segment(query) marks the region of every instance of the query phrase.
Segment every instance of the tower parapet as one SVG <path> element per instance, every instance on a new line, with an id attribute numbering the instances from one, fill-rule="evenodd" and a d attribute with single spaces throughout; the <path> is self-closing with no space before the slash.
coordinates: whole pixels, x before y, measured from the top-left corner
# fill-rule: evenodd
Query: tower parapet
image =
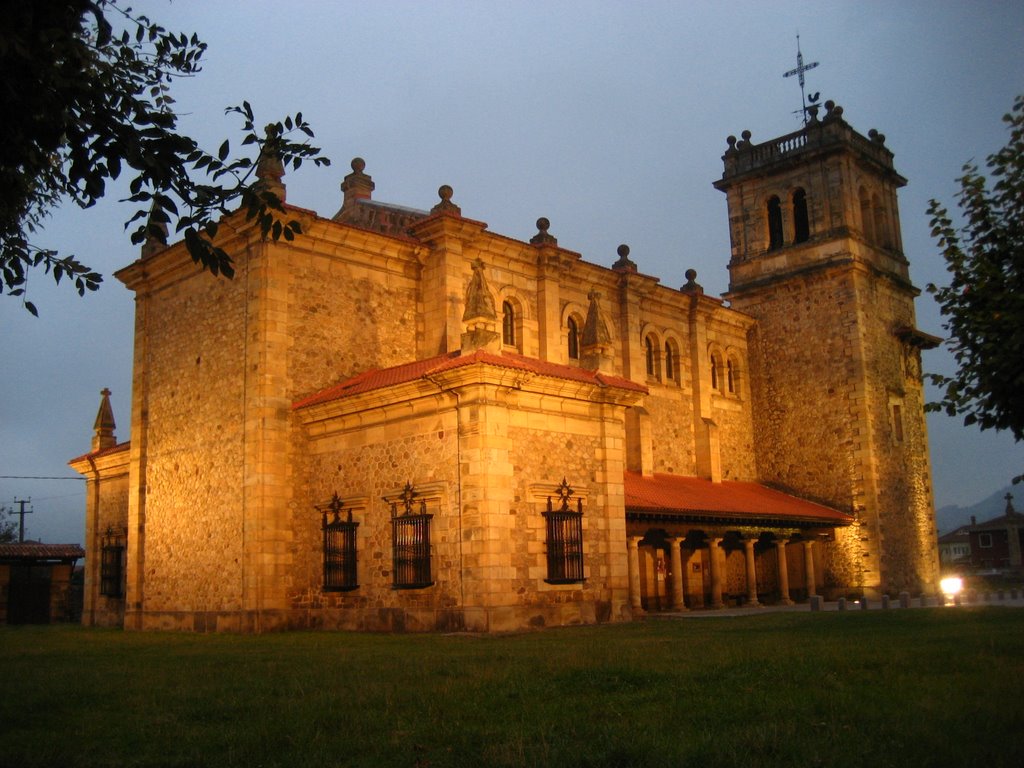
<path id="1" fill-rule="evenodd" d="M 894 168 L 892 152 L 885 146 L 885 135 L 871 129 L 866 137 L 853 129 L 843 118 L 843 109 L 830 101 L 825 103 L 826 115 L 819 121 L 817 107 L 811 107 L 809 123 L 798 131 L 756 145 L 747 130 L 738 141 L 731 135 L 723 159 L 724 173 L 713 185 L 728 196 L 731 247 L 730 290 L 735 291 L 844 262 L 860 263 L 882 273 L 914 292 L 902 248 L 896 191 L 907 182 Z"/>
<path id="2" fill-rule="evenodd" d="M 727 138 L 729 146 L 723 157 L 725 168 L 723 180 L 775 164 L 781 160 L 802 160 L 805 154 L 843 147 L 852 148 L 884 169 L 891 171 L 899 178 L 901 187 L 907 181 L 896 174 L 893 165 L 893 154 L 885 145 L 885 136 L 873 129 L 865 137 L 852 128 L 843 118 L 843 108 L 828 100 L 825 104 L 826 113 L 824 119 L 818 119 L 818 106 L 809 107 L 810 118 L 806 126 L 797 131 L 757 144 L 752 143 L 750 131 L 744 131 L 739 142 L 733 135 Z"/>

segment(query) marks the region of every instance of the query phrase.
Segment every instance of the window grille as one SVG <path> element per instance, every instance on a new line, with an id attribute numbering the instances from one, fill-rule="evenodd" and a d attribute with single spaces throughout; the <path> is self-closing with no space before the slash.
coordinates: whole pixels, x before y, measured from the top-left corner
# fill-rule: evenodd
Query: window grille
<path id="1" fill-rule="evenodd" d="M 577 498 L 575 512 L 570 507 L 570 498 L 574 492 L 564 478 L 558 489 L 559 508 L 554 510 L 551 496 L 547 501 L 547 511 L 543 514 L 546 520 L 547 546 L 547 582 L 557 585 L 584 581 L 582 521 L 582 498 Z"/>
<path id="2" fill-rule="evenodd" d="M 124 597 L 124 570 L 125 552 L 124 533 L 115 531 L 109 526 L 103 537 L 101 545 L 100 594 L 107 597 L 120 598 Z"/>
<path id="3" fill-rule="evenodd" d="M 399 589 L 431 587 L 430 522 L 432 515 L 426 512 L 426 502 L 422 499 L 415 503 L 416 493 L 408 482 L 399 500 L 391 502 L 393 550 L 393 587 Z"/>
<path id="4" fill-rule="evenodd" d="M 323 546 L 323 588 L 324 592 L 335 591 L 349 591 L 358 588 L 356 537 L 358 522 L 353 522 L 351 508 L 343 518 L 343 504 L 336 492 L 327 508 L 322 511 Z"/>

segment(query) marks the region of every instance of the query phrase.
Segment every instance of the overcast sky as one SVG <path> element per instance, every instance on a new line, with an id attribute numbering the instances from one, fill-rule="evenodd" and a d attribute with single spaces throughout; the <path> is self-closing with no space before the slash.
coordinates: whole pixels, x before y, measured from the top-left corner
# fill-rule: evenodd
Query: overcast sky
<path id="1" fill-rule="evenodd" d="M 806 63 L 820 62 L 807 76 L 807 89 L 844 106 L 844 117 L 863 134 L 873 127 L 885 134 L 898 170 L 910 180 L 899 196 L 905 248 L 915 285 L 944 281 L 945 268 L 929 235 L 926 201 L 935 196 L 952 206 L 962 163 L 985 158 L 1007 141 L 1001 118 L 1024 87 L 1024 4 L 1017 2 L 490 2 L 269 2 L 262 0 L 199 2 L 145 0 L 131 4 L 168 28 L 198 33 L 210 46 L 201 75 L 174 85 L 184 127 L 211 151 L 240 127 L 223 109 L 248 99 L 263 123 L 302 110 L 333 166 L 286 176 L 288 201 L 330 217 L 340 206 L 339 184 L 353 156 L 362 156 L 376 184 L 375 199 L 425 209 L 436 203 L 438 186 L 449 183 L 465 216 L 487 222 L 492 231 L 524 240 L 534 235 L 536 218 L 547 216 L 559 244 L 598 264 L 612 265 L 619 243 L 628 243 L 640 270 L 678 288 L 691 266 L 709 293 L 727 290 L 729 248 L 725 197 L 710 186 L 720 176 L 727 135 L 750 129 L 755 143 L 798 129 L 799 85 L 782 74 L 795 66 L 798 31 Z M 34 319 L 13 298 L 0 298 L 4 369 L 0 391 L 0 476 L 73 477 L 66 461 L 88 451 L 101 388 L 111 388 L 119 441 L 129 439 L 133 297 L 111 274 L 138 257 L 122 226 L 134 209 L 110 200 L 86 212 L 67 207 L 55 213 L 39 243 L 76 254 L 107 277 L 99 293 L 82 298 L 41 274 L 30 276 L 29 294 L 42 316 Z M 1024 470 L 1024 448 L 1005 435 L 977 432 L 941 415 L 929 420 L 936 505 L 976 503 Z M 31 496 L 34 513 L 26 518 L 27 536 L 50 542 L 81 542 L 84 534 L 84 482 L 0 478 L 0 506 Z M 937 308 L 925 292 L 917 301 L 919 328 L 943 336 Z M 948 351 L 926 352 L 926 370 L 949 372 Z"/>

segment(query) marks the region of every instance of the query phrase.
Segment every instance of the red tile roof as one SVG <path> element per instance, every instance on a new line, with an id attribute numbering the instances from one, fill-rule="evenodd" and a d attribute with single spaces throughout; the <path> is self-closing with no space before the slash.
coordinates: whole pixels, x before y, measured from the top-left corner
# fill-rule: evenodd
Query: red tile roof
<path id="1" fill-rule="evenodd" d="M 845 525 L 854 521 L 852 516 L 835 509 L 775 490 L 754 482 L 724 481 L 716 483 L 699 478 L 661 474 L 645 477 L 635 472 L 626 472 L 624 478 L 626 512 L 711 518 L 720 517 L 739 519 L 817 522 L 833 525 Z"/>
<path id="2" fill-rule="evenodd" d="M 69 460 L 68 464 L 89 458 L 95 459 L 100 457 L 117 453 L 130 449 L 130 441 L 126 441 L 116 445 L 76 457 Z"/>
<path id="3" fill-rule="evenodd" d="M 577 367 L 563 365 L 511 353 L 497 354 L 479 350 L 464 356 L 458 351 L 385 369 L 371 369 L 333 386 L 296 401 L 292 407 L 296 409 L 324 403 L 345 397 L 413 381 L 431 375 L 474 364 L 479 362 L 514 370 L 519 370 L 545 376 L 642 392 L 649 391 L 644 386 L 620 377 L 607 375 Z"/>
<path id="4" fill-rule="evenodd" d="M 0 560 L 70 560 L 83 558 L 85 553 L 81 546 L 74 544 L 46 544 L 35 542 L 25 542 L 23 543 L 10 543 L 0 544 Z"/>

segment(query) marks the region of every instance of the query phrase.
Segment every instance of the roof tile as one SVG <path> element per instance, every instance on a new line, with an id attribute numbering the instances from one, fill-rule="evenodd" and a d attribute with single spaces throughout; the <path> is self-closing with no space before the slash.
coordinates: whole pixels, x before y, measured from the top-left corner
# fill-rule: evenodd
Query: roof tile
<path id="1" fill-rule="evenodd" d="M 371 369 L 295 402 L 292 408 L 297 409 L 333 401 L 341 398 L 413 381 L 429 375 L 455 369 L 480 362 L 515 370 L 520 370 L 540 375 L 642 392 L 648 391 L 645 386 L 620 377 L 607 375 L 581 368 L 541 360 L 512 353 L 497 354 L 479 350 L 464 356 L 458 351 L 384 369 Z"/>
<path id="2" fill-rule="evenodd" d="M 645 477 L 635 472 L 626 472 L 624 476 L 626 511 L 645 512 L 658 512 L 743 518 L 788 518 L 843 525 L 851 523 L 854 518 L 844 512 L 779 491 L 754 482 L 729 481 L 715 482 L 699 478 L 660 474 Z"/>

